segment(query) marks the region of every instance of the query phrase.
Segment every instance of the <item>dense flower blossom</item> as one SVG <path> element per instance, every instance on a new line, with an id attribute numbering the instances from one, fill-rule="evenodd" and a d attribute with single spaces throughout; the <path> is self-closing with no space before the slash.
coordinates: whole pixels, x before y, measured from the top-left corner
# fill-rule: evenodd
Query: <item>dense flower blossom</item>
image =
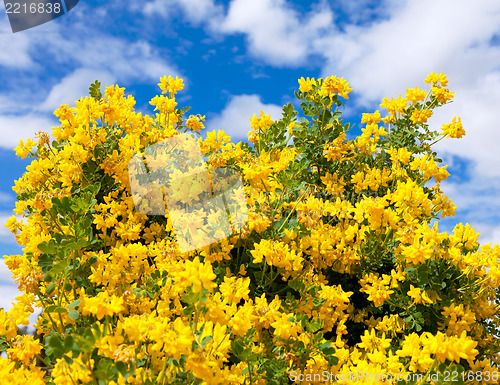
<path id="1" fill-rule="evenodd" d="M 8 312 L 0 308 L 0 343 L 6 351 L 0 359 L 0 379 L 8 384 L 244 384 L 269 384 L 300 383 L 291 373 L 301 373 L 313 383 L 320 383 L 312 374 L 326 372 L 343 379 L 339 383 L 380 383 L 374 377 L 381 373 L 392 374 L 394 385 L 398 375 L 455 371 L 483 376 L 469 383 L 498 383 L 500 312 L 497 305 L 500 282 L 499 245 L 478 245 L 479 234 L 468 224 L 458 224 L 450 235 L 439 231 L 436 219 L 453 216 L 457 208 L 439 187 L 449 174 L 429 145 L 438 137 L 459 138 L 465 134 L 459 117 L 442 127 L 442 132 L 428 130 L 434 109 L 452 100 L 446 75 L 431 73 L 425 81 L 431 89 L 408 88 L 404 97 L 382 99 L 381 110 L 361 115 L 361 135 L 352 138 L 341 118 L 341 98 L 347 99 L 351 89 L 345 79 L 336 77 L 299 79 L 300 116 L 291 103 L 283 107 L 283 116 L 274 122 L 264 110 L 250 117 L 249 143 L 235 143 L 220 129 L 201 137 L 206 115 L 184 115 L 187 109 L 179 107 L 175 96 L 184 86 L 182 79 L 165 76 L 160 79 L 161 94 L 152 98 L 155 116 L 134 112 L 135 100 L 118 86 L 108 86 L 102 95 L 97 82 L 90 87 L 90 96 L 54 111 L 61 124 L 52 130 L 53 143 L 46 132 L 21 142 L 15 150 L 19 157 L 34 158 L 13 188 L 18 196 L 15 213 L 5 224 L 23 248 L 23 254 L 4 257 L 22 294 Z M 188 131 L 195 135 L 209 176 L 183 178 L 180 170 L 190 164 L 189 149 L 175 149 L 177 158 L 172 171 L 150 146 Z M 180 229 L 198 231 L 221 240 L 183 253 L 179 246 Z M 35 325 L 44 342 L 18 335 L 17 325 L 26 324 L 35 307 L 44 308 Z M 212 190 L 209 199 L 219 200 L 224 210 L 207 209 L 199 205 L 203 188 Z M 242 183 L 213 177 L 220 169 L 240 174 Z M 176 219 L 167 198 L 174 198 L 189 214 Z M 226 217 L 234 232 L 229 236 L 216 226 Z M 144 173 L 135 193 L 130 181 L 140 168 Z M 136 155 L 149 161 L 141 165 L 128 163 Z M 348 373 L 365 373 L 365 379 L 352 380 Z M 239 208 L 246 206 L 248 214 L 244 223 Z M 165 215 L 151 215 L 152 208 L 164 210 Z M 234 200 L 236 190 L 244 195 Z"/>

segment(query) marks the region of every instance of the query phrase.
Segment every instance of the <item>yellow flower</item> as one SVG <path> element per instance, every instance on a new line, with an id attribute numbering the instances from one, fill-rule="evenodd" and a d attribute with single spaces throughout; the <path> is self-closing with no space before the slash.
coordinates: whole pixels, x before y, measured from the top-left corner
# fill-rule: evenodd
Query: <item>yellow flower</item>
<path id="1" fill-rule="evenodd" d="M 442 87 L 435 86 L 431 87 L 432 97 L 437 99 L 440 103 L 445 103 L 453 99 L 454 95 L 454 92 L 450 92 L 449 90 Z"/>
<path id="2" fill-rule="evenodd" d="M 474 227 L 471 228 L 468 222 L 465 227 L 462 223 L 460 223 L 454 227 L 453 233 L 450 237 L 450 241 L 451 245 L 460 248 L 464 247 L 470 251 L 478 245 L 477 241 L 480 234 L 476 233 Z"/>
<path id="3" fill-rule="evenodd" d="M 184 270 L 172 274 L 181 279 L 177 282 L 185 287 L 192 286 L 193 293 L 198 293 L 204 288 L 212 291 L 213 288 L 217 286 L 215 282 L 216 276 L 213 272 L 212 265 L 207 260 L 202 264 L 197 256 L 193 261 L 187 260 L 184 263 Z"/>
<path id="4" fill-rule="evenodd" d="M 420 89 L 417 87 L 413 88 L 415 89 L 406 89 L 406 98 L 407 100 L 412 102 L 413 106 L 414 105 L 419 101 L 424 101 L 425 98 L 427 94 L 427 91 Z"/>
<path id="5" fill-rule="evenodd" d="M 263 112 L 250 118 L 252 141 L 262 140 L 257 152 L 240 143 L 235 146 L 224 132 L 212 132 L 198 142 L 211 168 L 230 167 L 243 173 L 245 198 L 238 204 L 250 206 L 248 221 L 239 234 L 186 253 L 181 254 L 171 218 L 141 214 L 152 192 L 163 189 L 163 180 L 143 185 L 138 194 L 145 197 L 143 205 L 136 207 L 128 178 L 129 160 L 152 144 L 175 135 L 184 128 L 201 131 L 205 117 L 201 115 L 184 116 L 174 97 L 183 86 L 182 78 L 161 77 L 159 85 L 163 93 L 150 100 L 158 112 L 154 117 L 133 112 L 134 100 L 117 86 L 108 86 L 101 101 L 86 97 L 76 102 L 76 107 L 63 106 L 55 112 L 62 124 L 52 132 L 59 144 L 49 148 L 48 135 L 37 134 L 38 156 L 13 188 L 20 198 L 15 210 L 25 223 L 9 218 L 7 225 L 23 248 L 23 255 L 5 257 L 6 264 L 23 294 L 8 313 L 0 309 L 0 340 L 5 346 L 7 358 L 0 357 L 0 377 L 3 383 L 41 385 L 50 381 L 58 385 L 89 383 L 111 361 L 128 370 L 127 380 L 119 373 L 109 384 L 178 383 L 185 375 L 203 384 L 242 384 L 251 380 L 257 385 L 267 384 L 256 363 L 276 355 L 289 369 L 302 363 L 303 373 L 392 373 L 424 373 L 443 364 L 460 363 L 475 372 L 492 373 L 500 347 L 488 325 L 494 326 L 499 311 L 494 302 L 500 278 L 500 247 L 479 247 L 478 234 L 468 225 L 458 225 L 450 236 L 427 224 L 436 215 L 453 215 L 455 207 L 438 186 L 449 174 L 430 153 L 422 157 L 404 146 L 387 143 L 387 134 L 411 118 L 411 123 L 426 123 L 434 108 L 452 99 L 445 75 L 429 75 L 430 91 L 407 89 L 405 97 L 382 101 L 388 115 L 382 119 L 380 111 L 362 115 L 362 135 L 349 140 L 339 118 L 325 124 L 331 137 L 311 149 L 312 140 L 302 138 L 306 128 L 319 123 L 322 108 L 333 108 L 333 100 L 352 91 L 344 78 L 299 79 L 299 89 L 319 111 L 310 123 L 293 121 L 287 129 L 301 125 L 293 142 L 281 146 L 268 135 L 274 122 Z M 47 338 L 56 333 L 69 342 L 64 333 L 85 326 L 94 330 L 95 352 L 68 352 L 66 359 L 47 358 L 52 364 L 52 375 L 36 367 L 33 361 L 42 345 L 29 336 L 17 336 L 17 323 L 26 322 L 34 307 L 55 303 L 67 309 L 78 300 L 79 319 L 73 322 L 67 313 L 42 312 L 36 327 Z M 411 268 L 432 261 L 438 270 L 459 271 L 457 279 L 440 288 L 426 291 L 407 283 Z M 418 305 L 423 317 L 438 313 L 439 320 L 430 316 L 429 332 L 409 333 L 403 317 L 392 310 L 409 306 Z M 169 189 L 164 193 L 187 206 L 200 199 L 203 182 L 194 176 L 184 191 Z M 219 223 L 216 210 L 192 210 L 193 222 L 184 215 L 180 220 L 188 232 L 202 222 Z M 317 348 L 326 342 L 320 334 L 330 334 L 339 362 L 332 366 Z M 253 359 L 232 364 L 229 358 L 237 353 L 242 337 Z M 92 200 L 91 193 L 83 199 L 82 192 L 100 182 L 100 189 L 81 220 L 77 211 Z M 463 130 L 460 119 L 443 126 L 444 135 L 460 137 Z M 29 140 L 16 148 L 17 155 L 27 157 L 37 143 Z M 58 211 L 51 198 L 69 199 L 68 215 Z M 442 309 L 438 302 L 458 289 L 458 300 Z M 358 286 L 372 304 L 364 306 L 350 290 Z M 42 252 L 39 245 L 54 238 L 56 252 Z M 146 163 L 149 170 L 165 166 L 158 155 Z M 365 331 L 357 344 L 349 336 L 354 327 Z M 87 239 L 91 244 L 74 251 L 76 239 Z M 230 217 L 234 223 L 234 205 L 227 200 Z M 433 176 L 437 186 L 423 187 Z M 376 260 L 394 259 L 391 267 Z M 95 366 L 90 356 L 104 361 Z M 473 298 L 466 305 L 459 298 Z M 286 128 L 281 119 L 275 127 Z M 166 206 L 162 199 L 153 206 Z M 169 177 L 175 177 L 184 164 Z M 421 105 L 430 96 L 429 105 Z"/>
<path id="6" fill-rule="evenodd" d="M 32 365 L 28 366 L 19 365 L 14 361 L 8 358 L 0 357 L 0 376 L 2 384 L 23 385 L 27 384 L 32 385 L 44 385 L 48 382 L 44 378 L 46 372 L 40 368 Z"/>
<path id="7" fill-rule="evenodd" d="M 465 309 L 463 304 L 459 304 L 457 307 L 454 303 L 449 306 L 444 308 L 442 314 L 445 320 L 444 322 L 440 324 L 441 328 L 446 327 L 446 335 L 460 335 L 464 331 L 470 331 L 472 325 L 476 324 L 476 317 L 475 315 L 468 306 Z"/>
<path id="8" fill-rule="evenodd" d="M 197 115 L 198 116 L 192 115 L 190 115 L 190 116 L 186 122 L 186 127 L 187 127 L 194 131 L 200 132 L 205 127 L 202 122 L 206 121 L 205 120 L 205 116 Z"/>
<path id="9" fill-rule="evenodd" d="M 403 164 L 408 164 L 411 158 L 412 153 L 405 148 L 394 149 L 392 146 L 391 148 L 388 152 L 391 156 L 391 160 L 394 162 L 399 162 Z"/>
<path id="10" fill-rule="evenodd" d="M 459 118 L 454 117 L 452 121 L 452 123 L 444 124 L 442 126 L 443 134 L 451 138 L 460 138 L 464 136 L 465 135 L 465 131 L 462 126 L 461 119 Z"/>
<path id="11" fill-rule="evenodd" d="M 275 122 L 271 120 L 271 115 L 265 115 L 263 111 L 261 109 L 260 114 L 258 118 L 255 113 L 254 113 L 253 117 L 249 118 L 251 122 L 251 128 L 255 131 L 259 131 L 263 133 L 265 133 L 271 126 L 271 125 Z"/>
<path id="12" fill-rule="evenodd" d="M 468 333 L 464 330 L 460 336 L 447 336 L 438 331 L 435 335 L 427 332 L 423 333 L 420 339 L 422 343 L 424 350 L 434 355 L 439 362 L 444 362 L 447 360 L 459 363 L 461 359 L 472 361 L 479 352 L 475 347 L 479 344 L 470 337 L 466 335 Z"/>
<path id="13" fill-rule="evenodd" d="M 54 384 L 59 385 L 73 385 L 76 383 L 89 383 L 93 381 L 92 371 L 94 364 L 94 360 L 89 358 L 88 362 L 83 362 L 82 358 L 78 357 L 70 364 L 64 359 L 58 358 L 54 367 L 52 374 Z"/>
<path id="14" fill-rule="evenodd" d="M 376 336 L 376 331 L 373 327 L 372 329 L 364 331 L 364 335 L 360 337 L 362 342 L 357 344 L 357 347 L 363 349 L 367 352 L 372 353 L 370 352 L 378 351 L 384 353 L 391 344 L 391 339 L 385 339 L 385 333 L 383 333 L 381 337 Z"/>
<path id="15" fill-rule="evenodd" d="M 250 282 L 250 278 L 248 276 L 247 278 L 225 277 L 223 283 L 219 286 L 219 290 L 226 300 L 226 301 L 231 302 L 236 304 L 242 299 L 248 300 L 249 298 L 248 294 L 250 293 L 249 286 Z"/>
<path id="16" fill-rule="evenodd" d="M 407 295 L 414 299 L 414 302 L 420 304 L 432 304 L 433 302 L 424 291 L 423 291 L 419 288 L 412 285 L 410 285 L 410 289 L 407 293 Z"/>
<path id="17" fill-rule="evenodd" d="M 426 83 L 434 85 L 438 83 L 439 82 L 444 87 L 446 87 L 448 83 L 447 76 L 443 74 L 443 72 L 439 73 L 441 74 L 435 74 L 433 71 L 432 73 L 428 75 L 426 79 L 424 80 Z"/>
<path id="18" fill-rule="evenodd" d="M 340 79 L 335 76 L 330 76 L 332 77 L 325 78 L 321 87 L 320 91 L 320 95 L 325 96 L 330 96 L 335 93 L 345 98 L 345 99 L 349 99 L 348 94 L 353 89 L 349 87 L 349 83 L 344 78 L 340 78 Z"/>
<path id="19" fill-rule="evenodd" d="M 367 113 L 363 113 L 361 123 L 374 124 L 378 124 L 382 119 L 379 110 L 378 110 L 371 114 Z"/>
<path id="20" fill-rule="evenodd" d="M 241 306 L 239 307 L 227 324 L 229 328 L 233 331 L 233 333 L 241 337 L 242 337 L 253 327 L 256 320 L 257 320 L 257 315 L 253 314 L 254 310 L 252 300 L 248 301 L 250 302 L 246 302 Z"/>
<path id="21" fill-rule="evenodd" d="M 124 301 L 122 297 L 118 297 L 115 295 L 111 295 L 106 291 L 104 291 L 99 293 L 94 297 L 84 299 L 81 306 L 83 315 L 92 314 L 96 316 L 99 320 L 107 316 L 111 316 L 115 314 L 120 314 L 125 310 Z"/>
<path id="22" fill-rule="evenodd" d="M 392 96 L 390 100 L 384 96 L 383 101 L 380 105 L 380 107 L 385 107 L 390 116 L 395 116 L 399 113 L 404 114 L 406 109 L 407 103 L 407 98 L 402 98 L 400 94 L 399 97 L 395 100 Z"/>
<path id="23" fill-rule="evenodd" d="M 34 357 L 36 355 L 40 353 L 42 348 L 39 341 L 34 339 L 31 335 L 16 336 L 18 337 L 13 341 L 11 348 L 7 349 L 7 353 L 9 357 L 23 363 L 24 365 L 28 365 Z"/>
<path id="24" fill-rule="evenodd" d="M 18 147 L 14 148 L 15 153 L 16 151 L 16 156 L 18 156 L 24 159 L 29 155 L 32 153 L 32 147 L 38 144 L 31 139 L 29 137 L 26 142 L 26 144 L 24 144 L 22 139 L 19 140 L 19 144 Z"/>
<path id="25" fill-rule="evenodd" d="M 278 319 L 270 325 L 275 329 L 274 334 L 278 337 L 284 340 L 287 340 L 292 337 L 296 338 L 298 333 L 301 329 L 300 325 L 292 321 L 293 313 L 282 313 Z"/>
<path id="26" fill-rule="evenodd" d="M 428 109 L 424 109 L 422 110 L 414 110 L 410 118 L 414 124 L 422 123 L 426 123 L 428 118 L 432 115 L 432 110 Z"/>
<path id="27" fill-rule="evenodd" d="M 382 277 L 379 277 L 378 274 L 371 273 L 360 280 L 361 287 L 360 291 L 368 294 L 368 300 L 373 302 L 376 307 L 383 305 L 386 300 L 390 298 L 390 294 L 394 293 L 394 291 L 389 289 L 390 281 L 391 277 L 387 275 L 383 275 Z"/>
<path id="28" fill-rule="evenodd" d="M 308 76 L 307 79 L 303 79 L 305 78 L 303 77 L 298 80 L 299 84 L 299 90 L 302 92 L 306 92 L 306 93 L 312 90 L 314 84 L 315 86 L 316 82 L 314 78 L 310 79 Z"/>
<path id="29" fill-rule="evenodd" d="M 184 88 L 183 79 L 179 79 L 176 75 L 175 80 L 173 77 L 169 75 L 169 77 L 165 76 L 160 79 L 160 83 L 158 83 L 158 85 L 162 91 L 162 94 L 169 92 L 170 92 L 170 95 L 175 95 L 177 91 L 181 90 Z"/>
<path id="30" fill-rule="evenodd" d="M 13 338 L 17 335 L 17 328 L 16 324 L 12 318 L 10 317 L 9 313 L 5 313 L 4 309 L 0 307 L 0 336 L 6 336 L 7 340 L 9 340 Z"/>
<path id="31" fill-rule="evenodd" d="M 301 270 L 303 259 L 300 254 L 295 251 L 290 249 L 289 245 L 284 244 L 283 242 L 271 241 L 263 239 L 259 243 L 255 245 L 255 249 L 250 251 L 254 263 L 261 263 L 264 257 L 267 264 L 271 266 L 276 266 L 289 271 L 296 271 Z"/>
<path id="32" fill-rule="evenodd" d="M 22 223 L 17 221 L 16 217 L 15 216 L 11 216 L 7 221 L 4 226 L 8 228 L 12 234 L 17 234 L 18 230 L 21 230 L 22 228 Z"/>
<path id="33" fill-rule="evenodd" d="M 164 96 L 156 96 L 151 99 L 150 104 L 156 107 L 154 111 L 158 110 L 163 114 L 169 114 L 174 112 L 176 107 L 177 103 L 174 98 L 168 98 Z"/>
<path id="34" fill-rule="evenodd" d="M 34 312 L 33 305 L 36 297 L 32 294 L 28 294 L 26 293 L 16 297 L 16 301 L 8 313 L 9 317 L 10 317 L 18 324 L 29 325 L 28 317 Z"/>

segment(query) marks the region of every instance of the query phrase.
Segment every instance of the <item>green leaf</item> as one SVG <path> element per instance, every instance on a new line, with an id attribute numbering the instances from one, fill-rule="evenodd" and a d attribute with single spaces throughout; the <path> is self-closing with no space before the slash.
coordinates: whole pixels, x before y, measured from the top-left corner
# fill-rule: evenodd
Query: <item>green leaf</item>
<path id="1" fill-rule="evenodd" d="M 74 310 L 70 310 L 69 313 L 69 318 L 74 321 L 79 317 L 79 315 L 78 311 Z"/>
<path id="2" fill-rule="evenodd" d="M 74 338 L 70 335 L 68 335 L 64 340 L 64 349 L 66 353 L 72 351 L 74 342 Z"/>
<path id="3" fill-rule="evenodd" d="M 95 80 L 95 82 L 90 85 L 89 90 L 89 95 L 94 98 L 94 99 L 99 100 L 102 98 L 102 94 L 100 90 L 101 83 L 97 80 Z"/>
<path id="4" fill-rule="evenodd" d="M 94 334 L 93 334 L 91 329 L 90 328 L 86 328 L 83 334 L 83 336 L 85 339 L 93 344 L 95 343 L 95 339 Z"/>
<path id="5" fill-rule="evenodd" d="M 67 211 L 71 210 L 70 209 L 71 204 L 69 198 L 66 196 L 64 196 L 61 201 L 62 208 L 66 210 Z"/>
<path id="6" fill-rule="evenodd" d="M 78 250 L 82 249 L 87 246 L 89 244 L 87 240 L 83 239 L 80 239 L 76 242 L 72 242 L 67 244 L 65 248 L 70 251 Z"/>
<path id="7" fill-rule="evenodd" d="M 95 336 L 99 339 L 100 337 L 101 339 L 101 331 L 99 327 L 99 325 L 95 324 L 93 326 Z"/>
<path id="8" fill-rule="evenodd" d="M 42 242 L 42 243 L 38 245 L 38 249 L 42 252 L 46 254 L 55 254 L 55 253 L 57 250 L 57 246 L 52 238 L 49 242 Z"/>
<path id="9" fill-rule="evenodd" d="M 325 359 L 329 364 L 334 366 L 338 364 L 338 358 L 335 356 L 325 356 Z"/>
<path id="10" fill-rule="evenodd" d="M 67 309 L 59 306 L 57 305 L 49 305 L 43 310 L 47 313 L 63 313 L 67 312 Z"/>
<path id="11" fill-rule="evenodd" d="M 56 335 L 52 335 L 49 339 L 48 342 L 49 346 L 55 350 L 59 350 L 62 351 L 63 349 L 63 345 L 60 336 Z"/>
<path id="12" fill-rule="evenodd" d="M 283 217 L 281 218 L 273 224 L 276 229 L 280 229 L 286 221 L 286 219 L 287 218 Z"/>
<path id="13" fill-rule="evenodd" d="M 326 356 L 330 356 L 334 354 L 335 352 L 335 348 L 331 347 L 329 348 L 328 348 L 324 350 L 323 349 L 323 354 Z"/>
<path id="14" fill-rule="evenodd" d="M 73 302 L 66 307 L 69 309 L 71 309 L 79 305 L 80 305 L 81 301 L 82 300 L 77 300 Z"/>
<path id="15" fill-rule="evenodd" d="M 46 254 L 43 254 L 39 257 L 38 264 L 42 269 L 46 267 L 51 266 L 53 265 L 53 261 L 52 257 Z"/>
<path id="16" fill-rule="evenodd" d="M 324 343 L 320 346 L 320 350 L 323 351 L 327 349 L 331 346 L 331 343 L 330 342 L 326 342 Z"/>
<path id="17" fill-rule="evenodd" d="M 50 305 L 48 306 L 43 310 L 47 313 L 53 312 L 54 309 L 58 307 L 58 305 Z"/>
<path id="18" fill-rule="evenodd" d="M 115 364 L 115 365 L 117 369 L 120 373 L 121 374 L 125 377 L 127 373 L 127 367 L 125 363 L 121 361 L 117 361 Z"/>
<path id="19" fill-rule="evenodd" d="M 237 357 L 241 356 L 245 348 L 244 343 L 242 339 L 237 339 L 239 340 L 235 340 L 231 341 L 231 349 Z"/>
<path id="20" fill-rule="evenodd" d="M 206 336 L 206 338 L 205 336 L 201 342 L 202 348 L 206 346 L 206 344 L 212 340 L 212 336 Z"/>
<path id="21" fill-rule="evenodd" d="M 49 295 L 53 293 L 56 287 L 56 283 L 54 282 L 50 284 L 49 284 L 46 289 L 46 294 Z"/>
<path id="22" fill-rule="evenodd" d="M 66 269 L 68 265 L 68 261 L 64 260 L 63 260 L 52 268 L 50 271 L 51 274 L 54 275 L 60 274 L 62 272 Z"/>

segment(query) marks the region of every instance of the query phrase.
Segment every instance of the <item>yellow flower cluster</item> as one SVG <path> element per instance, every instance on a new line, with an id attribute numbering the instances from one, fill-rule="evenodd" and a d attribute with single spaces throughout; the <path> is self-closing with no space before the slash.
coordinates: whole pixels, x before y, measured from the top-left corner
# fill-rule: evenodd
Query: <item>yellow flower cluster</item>
<path id="1" fill-rule="evenodd" d="M 35 158 L 13 188 L 19 197 L 14 216 L 5 224 L 24 248 L 23 254 L 4 257 L 22 293 L 8 313 L 0 308 L 0 343 L 6 346 L 6 357 L 0 357 L 0 378 L 8 384 L 64 384 L 238 384 L 297 383 L 290 373 L 330 373 L 341 377 L 355 372 L 392 375 L 451 369 L 487 374 L 498 370 L 500 311 L 497 305 L 500 282 L 500 246 L 479 246 L 477 232 L 469 225 L 458 224 L 451 235 L 440 232 L 431 220 L 454 215 L 455 206 L 439 187 L 449 175 L 429 147 L 431 139 L 463 136 L 460 118 L 445 126 L 442 133 L 431 133 L 426 123 L 435 109 L 452 99 L 446 75 L 432 73 L 426 80 L 432 89 L 407 89 L 405 97 L 383 98 L 384 118 L 379 111 L 362 115 L 362 134 L 350 140 L 337 108 L 352 90 L 343 78 L 299 79 L 299 97 L 305 115 L 299 120 L 292 105 L 284 106 L 282 119 L 274 121 L 262 111 L 250 118 L 249 143 L 235 143 L 221 130 L 200 138 L 205 115 L 182 116 L 186 110 L 177 108 L 176 93 L 184 88 L 182 79 L 164 76 L 158 85 L 163 93 L 150 100 L 156 111 L 154 117 L 134 112 L 135 101 L 117 86 L 107 86 L 102 96 L 93 84 L 90 97 L 79 99 L 73 108 L 64 104 L 55 113 L 61 124 L 53 129 L 54 143 L 44 133 L 37 135 L 38 142 L 29 139 L 15 148 L 18 156 Z M 171 174 L 161 173 L 155 182 L 147 174 L 138 188 L 144 199 L 138 203 L 132 191 L 130 160 L 153 144 L 189 131 L 197 136 L 201 153 L 206 156 L 208 169 L 223 168 L 241 173 L 248 214 L 247 223 L 228 237 L 214 229 L 222 215 L 234 223 L 238 213 L 230 210 L 230 192 L 214 197 L 226 203 L 227 212 L 206 212 L 198 206 L 190 218 L 175 219 L 165 197 L 175 198 L 186 210 L 200 199 L 201 185 L 214 188 L 216 180 L 182 179 L 165 189 L 166 181 L 179 176 L 182 160 Z M 216 236 L 220 241 L 182 253 L 177 232 L 181 228 Z M 19 337 L 16 324 L 25 324 L 35 305 L 44 309 L 35 326 L 44 339 L 43 344 L 30 337 Z M 166 215 L 145 215 L 143 208 L 161 207 Z M 145 170 L 164 169 L 164 164 L 154 157 Z M 47 355 L 43 370 L 35 365 L 43 348 Z M 206 214 L 210 221 L 206 228 L 201 218 Z M 426 187 L 433 177 L 435 186 Z"/>
<path id="2" fill-rule="evenodd" d="M 397 355 L 401 357 L 411 357 L 410 365 L 409 367 L 410 371 L 424 373 L 430 369 L 435 359 L 442 364 L 447 361 L 459 363 L 461 359 L 469 361 L 473 361 L 479 352 L 476 348 L 478 343 L 469 337 L 465 331 L 458 335 L 448 336 L 439 332 L 434 335 L 428 332 L 424 332 L 420 336 L 414 333 L 406 336 L 401 348 L 402 349 L 397 351 Z"/>
<path id="3" fill-rule="evenodd" d="M 119 314 L 121 312 L 125 309 L 123 303 L 123 298 L 112 295 L 111 296 L 106 292 L 102 292 L 97 294 L 97 296 L 90 298 L 86 298 L 81 306 L 82 310 L 82 315 L 86 315 L 91 314 L 95 315 L 97 319 L 101 320 L 104 316 L 111 316 L 115 314 Z"/>
<path id="4" fill-rule="evenodd" d="M 444 124 L 443 123 L 442 129 L 444 134 L 451 138 L 460 138 L 465 135 L 465 131 L 462 126 L 461 119 L 459 118 L 454 117 L 452 121 L 452 123 Z"/>
<path id="5" fill-rule="evenodd" d="M 376 307 L 383 305 L 386 300 L 390 298 L 390 296 L 394 291 L 389 289 L 392 277 L 389 275 L 383 275 L 383 277 L 379 277 L 373 273 L 371 273 L 366 277 L 361 279 L 360 283 L 362 287 L 359 291 L 366 293 L 368 296 L 368 300 L 373 302 Z"/>
<path id="6" fill-rule="evenodd" d="M 44 371 L 40 368 L 35 366 L 34 364 L 26 365 L 19 366 L 15 361 L 8 358 L 0 357 L 0 374 L 2 379 L 2 383 L 9 384 L 20 384 L 41 385 L 45 385 L 47 382 L 43 379 L 44 375 Z"/>

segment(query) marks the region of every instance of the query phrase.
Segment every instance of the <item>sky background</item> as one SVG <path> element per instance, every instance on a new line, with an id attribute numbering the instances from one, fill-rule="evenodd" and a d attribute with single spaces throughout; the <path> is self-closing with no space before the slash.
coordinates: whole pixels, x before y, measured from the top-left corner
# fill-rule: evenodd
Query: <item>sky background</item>
<path id="1" fill-rule="evenodd" d="M 431 129 L 438 129 L 454 117 L 461 117 L 467 135 L 461 139 L 443 140 L 434 147 L 452 175 L 440 186 L 457 206 L 456 216 L 439 222 L 439 230 L 451 232 L 455 224 L 467 222 L 481 234 L 480 244 L 500 243 L 500 6 L 499 0 L 347 0 L 313 1 L 267 0 L 132 0 L 82 1 L 69 13 L 53 21 L 13 35 L 3 4 L 0 9 L 0 306 L 9 309 L 18 292 L 1 256 L 22 253 L 13 236 L 3 224 L 12 215 L 16 197 L 11 188 L 31 160 L 17 158 L 12 150 L 21 139 L 34 138 L 34 132 L 50 130 L 59 123 L 52 113 L 60 104 L 70 104 L 88 94 L 88 86 L 97 78 L 103 86 L 117 84 L 136 98 L 136 111 L 153 113 L 148 101 L 160 91 L 156 84 L 163 75 L 181 76 L 186 86 L 177 96 L 178 107 L 192 106 L 190 113 L 206 115 L 207 130 L 222 129 L 236 141 L 245 140 L 250 127 L 249 117 L 262 110 L 276 119 L 281 116 L 281 106 L 293 100 L 299 77 L 325 77 L 333 75 L 347 79 L 353 89 L 344 109 L 344 119 L 356 125 L 351 135 L 360 134 L 361 113 L 378 110 L 383 97 L 404 95 L 407 88 L 427 87 L 423 81 L 430 72 L 443 72 L 448 75 L 450 90 L 456 92 L 454 102 L 437 110 L 429 122 Z"/>

